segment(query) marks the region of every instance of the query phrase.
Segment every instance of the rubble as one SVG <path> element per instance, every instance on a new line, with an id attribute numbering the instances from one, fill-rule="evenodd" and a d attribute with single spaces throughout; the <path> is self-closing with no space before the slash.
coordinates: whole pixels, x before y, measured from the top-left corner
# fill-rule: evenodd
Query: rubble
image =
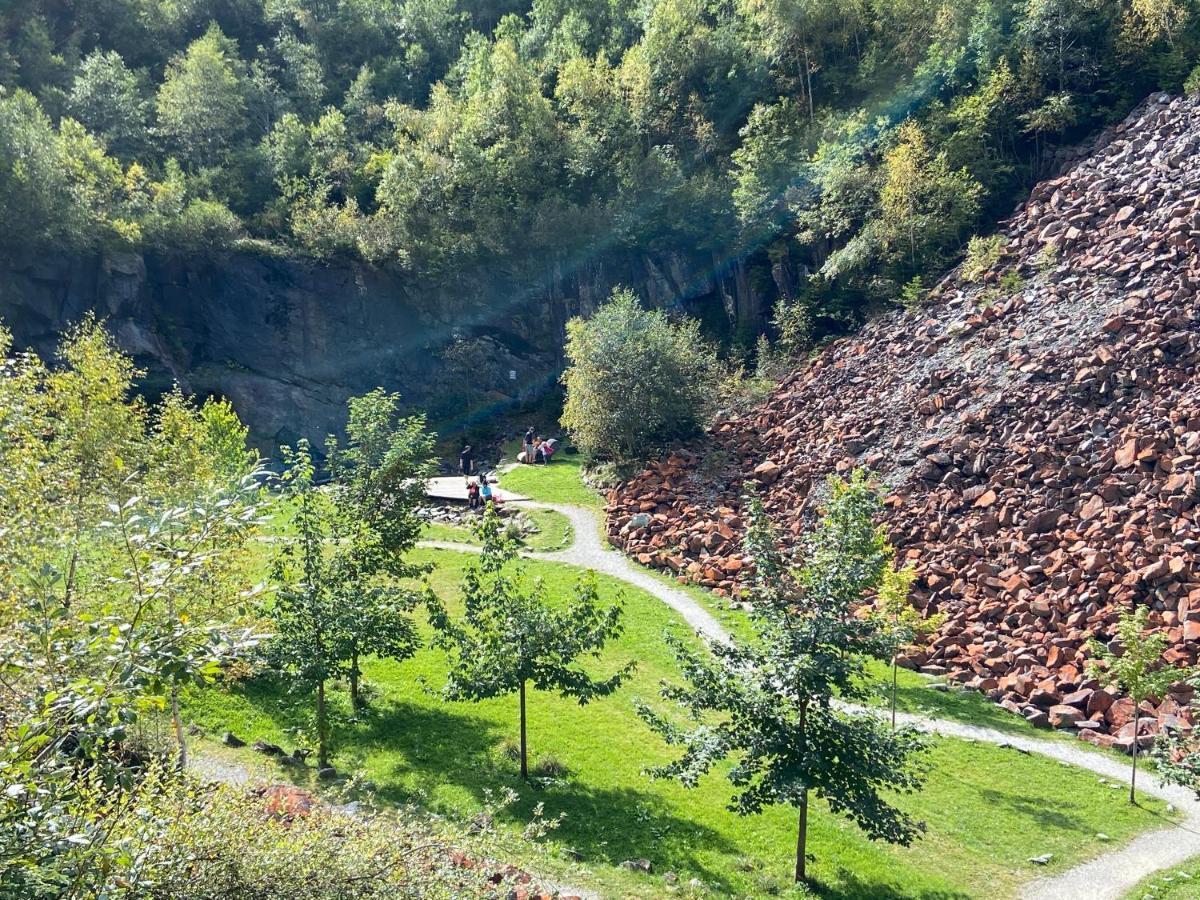
<path id="1" fill-rule="evenodd" d="M 644 562 L 734 599 L 753 562 L 741 553 L 741 493 L 750 482 L 785 535 L 797 539 L 813 521 L 826 475 L 866 465 L 886 487 L 886 524 L 901 561 L 915 566 L 914 602 L 921 609 L 948 613 L 946 624 L 905 664 L 979 690 L 1019 714 L 1078 732 L 1081 738 L 1103 745 L 1130 746 L 1169 721 L 1187 727 L 1192 686 L 1182 683 L 1144 710 L 1138 736 L 1132 733 L 1132 704 L 1086 674 L 1089 640 L 1112 641 L 1118 611 L 1136 604 L 1152 608 L 1151 624 L 1169 637 L 1168 664 L 1194 665 L 1200 654 L 1200 374 L 1200 103 L 1155 94 L 1063 176 L 1039 184 L 1002 229 L 1008 248 L 983 280 L 968 284 L 955 272 L 935 288 L 925 309 L 881 316 L 789 376 L 763 405 L 714 426 L 704 440 L 677 450 L 609 493 L 609 541 Z"/>

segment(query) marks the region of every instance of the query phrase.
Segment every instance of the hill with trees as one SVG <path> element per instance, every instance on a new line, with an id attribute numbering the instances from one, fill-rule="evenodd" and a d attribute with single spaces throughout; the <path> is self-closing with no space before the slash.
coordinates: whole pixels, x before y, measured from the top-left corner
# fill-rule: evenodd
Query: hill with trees
<path id="1" fill-rule="evenodd" d="M 1180 90 L 1200 47 L 1200 14 L 1185 0 L 854 0 L 660 0 L 642 4 L 504 0 L 226 0 L 208 5 L 147 0 L 18 0 L 0 15 L 0 237 L 6 257 L 52 246 L 70 251 L 159 248 L 186 253 L 241 246 L 323 259 L 362 259 L 439 285 L 487 274 L 515 295 L 555 280 L 585 305 L 588 281 L 605 281 L 593 304 L 616 282 L 658 281 L 663 301 L 700 303 L 722 339 L 749 348 L 773 301 L 799 304 L 821 332 L 844 329 L 869 305 L 930 283 L 974 231 L 1007 213 L 1023 190 L 1055 166 L 1060 149 L 1123 115 L 1151 90 Z M 595 272 L 607 258 L 631 256 L 641 277 Z"/>

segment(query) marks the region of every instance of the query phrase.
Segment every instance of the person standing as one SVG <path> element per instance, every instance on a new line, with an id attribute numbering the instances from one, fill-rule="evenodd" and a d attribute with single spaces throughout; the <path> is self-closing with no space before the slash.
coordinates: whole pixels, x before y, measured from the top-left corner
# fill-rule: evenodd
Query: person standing
<path id="1" fill-rule="evenodd" d="M 524 438 L 524 462 L 527 464 L 533 464 L 536 462 L 535 457 L 535 446 L 534 448 L 535 433 L 533 428 L 529 427 L 526 432 Z"/>
<path id="2" fill-rule="evenodd" d="M 463 450 L 460 454 L 460 471 L 468 482 L 474 471 L 474 464 L 472 447 L 468 444 L 464 444 Z"/>

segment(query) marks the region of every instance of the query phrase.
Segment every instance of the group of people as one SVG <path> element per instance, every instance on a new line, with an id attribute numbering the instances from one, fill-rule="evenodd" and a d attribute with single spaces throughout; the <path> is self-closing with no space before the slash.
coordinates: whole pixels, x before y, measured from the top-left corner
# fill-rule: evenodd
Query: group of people
<path id="1" fill-rule="evenodd" d="M 460 469 L 466 482 L 468 505 L 471 510 L 484 508 L 493 498 L 493 493 L 490 481 L 486 472 L 481 472 L 475 478 L 475 466 L 472 447 L 466 443 L 460 455 Z"/>
<path id="2" fill-rule="evenodd" d="M 488 474 L 481 470 L 477 475 L 472 445 L 465 443 L 460 454 L 460 469 L 466 484 L 468 504 L 470 509 L 481 509 L 495 499 Z M 546 440 L 536 434 L 531 426 L 525 433 L 523 441 L 523 450 L 517 461 L 529 464 L 548 464 L 556 450 L 557 442 L 553 439 Z"/>
<path id="3" fill-rule="evenodd" d="M 557 442 L 552 439 L 547 440 L 535 435 L 534 429 L 531 427 L 525 432 L 522 457 L 519 461 L 528 464 L 548 464 L 554 454 Z"/>

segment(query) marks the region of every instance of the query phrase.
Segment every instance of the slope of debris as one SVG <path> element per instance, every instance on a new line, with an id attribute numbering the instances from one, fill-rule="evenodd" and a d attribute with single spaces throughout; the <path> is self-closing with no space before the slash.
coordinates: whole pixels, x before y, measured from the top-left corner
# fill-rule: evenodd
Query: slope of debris
<path id="1" fill-rule="evenodd" d="M 915 564 L 917 606 L 948 612 L 948 622 L 911 664 L 973 686 L 1037 723 L 1071 728 L 1101 745 L 1132 746 L 1131 702 L 1085 676 L 1088 638 L 1110 640 L 1119 608 L 1145 603 L 1170 639 L 1169 662 L 1195 664 L 1200 646 L 1200 516 L 1196 473 L 1200 467 L 1200 103 L 1155 94 L 1064 176 L 1040 184 L 1001 230 L 1008 243 L 999 263 L 971 284 L 957 272 L 939 286 L 922 312 L 887 315 L 826 349 L 812 364 L 790 376 L 761 407 L 716 426 L 706 440 L 654 464 L 610 495 L 608 537 L 639 560 L 732 596 L 752 563 L 740 555 L 740 496 L 743 479 L 757 479 L 771 514 L 788 534 L 804 532 L 827 474 L 867 465 L 888 485 L 887 524 L 902 559 Z M 1182 682 L 1147 710 L 1141 742 L 1164 723 L 1185 720 L 1192 689 Z"/>

